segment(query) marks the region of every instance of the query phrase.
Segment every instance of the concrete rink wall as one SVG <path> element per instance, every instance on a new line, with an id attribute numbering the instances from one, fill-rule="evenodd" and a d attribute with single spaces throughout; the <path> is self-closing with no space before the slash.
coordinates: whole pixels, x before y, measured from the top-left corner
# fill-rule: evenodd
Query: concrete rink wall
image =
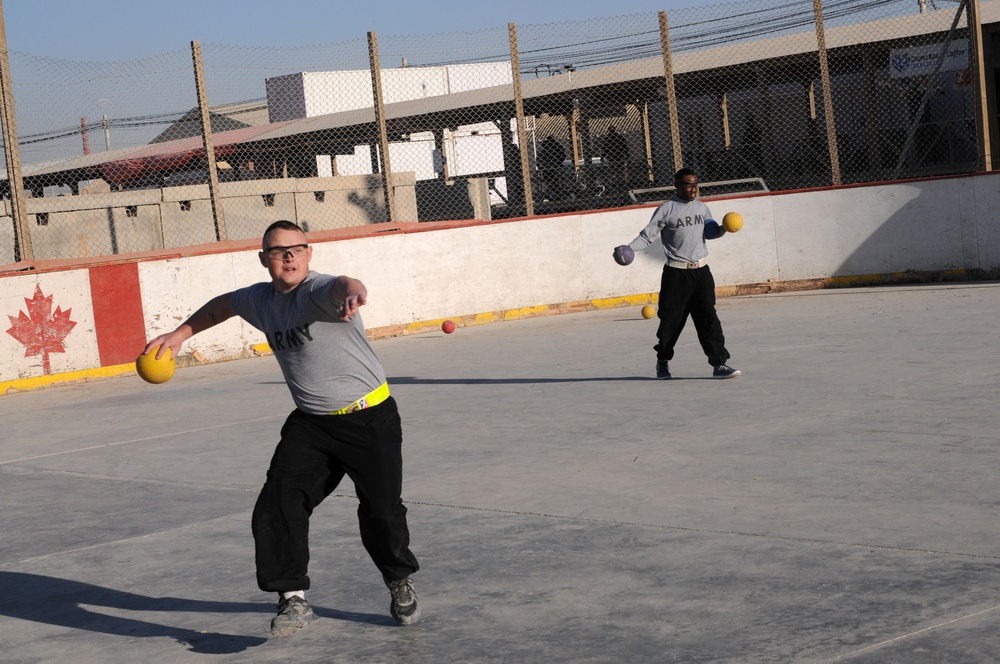
<path id="1" fill-rule="evenodd" d="M 363 317 L 372 336 L 380 337 L 431 329 L 450 317 L 465 325 L 590 308 L 605 308 L 654 300 L 663 258 L 656 244 L 624 270 L 610 259 L 611 247 L 631 240 L 647 222 L 653 208 L 645 207 L 497 222 L 400 224 L 373 235 L 345 238 L 335 232 L 312 234 L 314 270 L 362 278 L 372 295 Z M 920 276 L 963 278 L 994 273 L 1000 266 L 1000 227 L 994 222 L 1000 209 L 997 173 L 725 199 L 708 201 L 716 218 L 736 209 L 745 216 L 744 230 L 712 242 L 710 260 L 721 293 L 874 281 L 898 281 Z M 88 266 L 39 265 L 37 271 L 0 276 L 0 314 L 7 314 L 12 326 L 0 338 L 0 393 L 67 381 L 128 373 L 145 340 L 176 326 L 212 296 L 267 278 L 257 259 L 257 240 L 203 246 L 183 253 L 134 255 L 115 262 Z M 231 321 L 191 340 L 180 360 L 186 364 L 245 358 L 266 350 L 264 335 L 238 321 Z"/>
<path id="2" fill-rule="evenodd" d="M 255 588 L 249 516 L 280 426 L 292 403 L 272 357 L 188 367 L 159 387 L 132 377 L 9 394 L 0 401 L 4 438 L 0 453 L 0 637 L 2 662 L 527 662 L 823 662 L 935 664 L 995 662 L 1000 648 L 1000 538 L 997 533 L 996 368 L 992 361 L 1000 285 L 979 283 L 832 290 L 726 298 L 718 306 L 740 379 L 714 382 L 690 325 L 679 340 L 672 381 L 653 380 L 655 320 L 643 320 L 634 306 L 375 340 L 404 422 L 404 482 L 423 618 L 412 627 L 396 627 L 388 617 L 388 596 L 357 535 L 354 489 L 345 482 L 312 517 L 311 599 L 321 620 L 288 639 L 266 640 L 274 600 Z"/>

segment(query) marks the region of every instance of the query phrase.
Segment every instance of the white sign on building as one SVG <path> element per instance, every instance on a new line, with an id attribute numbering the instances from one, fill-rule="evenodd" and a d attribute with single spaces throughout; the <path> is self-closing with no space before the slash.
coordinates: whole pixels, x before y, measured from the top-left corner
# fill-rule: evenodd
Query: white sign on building
<path id="1" fill-rule="evenodd" d="M 890 78 L 901 78 L 933 74 L 945 44 L 939 43 L 930 45 L 904 48 L 891 50 L 889 68 Z M 940 71 L 945 72 L 962 70 L 969 67 L 969 48 L 967 39 L 957 39 L 950 43 L 944 57 Z"/>

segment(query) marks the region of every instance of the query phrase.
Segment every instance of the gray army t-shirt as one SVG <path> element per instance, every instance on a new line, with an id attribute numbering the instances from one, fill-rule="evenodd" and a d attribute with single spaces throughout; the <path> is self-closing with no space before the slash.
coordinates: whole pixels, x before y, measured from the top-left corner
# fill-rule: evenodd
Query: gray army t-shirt
<path id="1" fill-rule="evenodd" d="M 649 223 L 629 245 L 634 251 L 641 251 L 657 240 L 657 236 L 661 240 L 665 256 L 668 260 L 683 262 L 696 262 L 708 256 L 708 252 L 704 236 L 704 223 L 712 217 L 709 208 L 701 200 L 685 201 L 674 196 L 655 210 Z"/>
<path id="2" fill-rule="evenodd" d="M 280 294 L 269 281 L 233 291 L 231 298 L 231 307 L 235 313 L 263 332 L 280 366 L 295 403 L 300 410 L 313 414 L 325 414 L 344 408 L 386 382 L 384 369 L 367 339 L 360 313 L 353 314 L 350 321 L 341 321 L 331 294 L 337 277 L 311 271 L 305 280 L 290 292 Z"/>

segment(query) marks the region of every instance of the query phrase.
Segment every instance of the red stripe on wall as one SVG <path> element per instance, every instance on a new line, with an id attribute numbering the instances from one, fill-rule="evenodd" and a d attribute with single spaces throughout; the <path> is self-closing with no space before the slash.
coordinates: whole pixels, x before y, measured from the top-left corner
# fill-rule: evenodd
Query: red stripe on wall
<path id="1" fill-rule="evenodd" d="M 97 340 L 101 367 L 132 362 L 142 351 L 146 343 L 144 322 L 137 263 L 91 267 L 89 274 Z"/>

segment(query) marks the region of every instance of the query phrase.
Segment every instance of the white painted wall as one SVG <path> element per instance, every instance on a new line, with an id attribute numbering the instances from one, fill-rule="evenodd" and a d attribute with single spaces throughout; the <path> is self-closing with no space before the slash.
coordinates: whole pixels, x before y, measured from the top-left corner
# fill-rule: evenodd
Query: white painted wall
<path id="1" fill-rule="evenodd" d="M 784 280 L 806 279 L 840 275 L 889 273 L 910 270 L 936 270 L 977 267 L 979 250 L 972 245 L 966 250 L 961 210 L 964 205 L 974 206 L 973 197 L 961 193 L 961 181 L 951 179 L 790 194 L 773 198 L 774 237 L 780 262 L 779 277 Z"/>
<path id="2" fill-rule="evenodd" d="M 369 329 L 504 310 L 657 292 L 663 259 L 659 245 L 653 245 L 629 267 L 620 267 L 610 258 L 613 246 L 631 241 L 648 221 L 653 208 L 636 208 L 437 229 L 431 224 L 414 225 L 410 230 L 314 244 L 314 270 L 358 277 L 368 285 L 370 299 L 362 314 Z M 711 242 L 709 261 L 719 286 L 833 277 L 958 269 L 1000 270 L 1000 173 L 962 177 L 707 201 L 716 220 L 729 211 L 739 211 L 745 219 L 743 230 Z M 139 268 L 145 325 L 150 337 L 175 327 L 212 296 L 268 278 L 254 250 L 141 262 Z M 67 340 L 67 352 L 51 356 L 53 372 L 78 371 L 99 366 L 87 269 L 0 276 L 0 315 L 16 317 L 38 284 L 64 309 L 70 307 L 77 327 Z M 206 361 L 247 356 L 252 346 L 264 342 L 263 335 L 236 319 L 193 338 L 186 347 Z M 0 381 L 41 375 L 41 357 L 24 358 L 24 348 L 10 334 L 0 334 Z"/>
<path id="3" fill-rule="evenodd" d="M 355 275 L 367 283 L 373 299 L 364 312 L 369 328 L 524 307 L 656 292 L 663 263 L 662 249 L 655 243 L 625 269 L 611 260 L 611 247 L 631 241 L 650 218 L 652 207 L 557 216 L 424 232 L 389 234 L 315 245 L 314 270 Z M 1000 267 L 1000 230 L 979 218 L 978 209 L 994 216 L 1000 209 L 995 176 L 980 176 L 981 182 L 973 178 L 941 180 L 707 201 L 715 219 L 738 210 L 745 219 L 744 229 L 709 243 L 709 261 L 719 286 L 900 272 Z M 205 300 L 194 293 L 205 275 L 225 273 L 228 255 L 176 260 L 178 270 L 187 261 L 195 262 L 193 282 L 169 290 L 185 300 Z M 237 261 L 248 268 L 236 278 L 214 281 L 218 290 L 267 278 L 251 251 L 251 260 Z M 140 270 L 159 270 L 154 264 L 141 264 Z"/>
<path id="4" fill-rule="evenodd" d="M 52 375 L 81 369 L 100 366 L 90 289 L 89 272 L 85 270 L 71 270 L 40 274 L 16 275 L 0 279 L 0 311 L 6 314 L 2 320 L 12 326 L 4 326 L 3 331 L 12 329 L 14 322 L 23 314 L 32 318 L 26 300 L 34 299 L 36 286 L 40 286 L 44 297 L 52 299 L 50 317 L 57 308 L 62 312 L 70 312 L 70 320 L 77 323 L 61 342 L 65 352 L 48 353 Z M 0 333 L 0 381 L 43 375 L 43 355 L 25 356 L 26 348 L 9 333 Z"/>
<path id="5" fill-rule="evenodd" d="M 271 122 L 295 119 L 373 107 L 371 72 L 366 69 L 319 72 L 304 72 L 267 78 L 265 84 Z M 380 69 L 384 103 L 388 104 L 513 83 L 509 61 L 490 63 L 476 63 L 429 67 L 384 68 Z"/>
<path id="6" fill-rule="evenodd" d="M 445 69 L 447 73 L 449 92 L 453 93 L 502 85 L 513 85 L 513 78 L 510 62 L 487 62 L 446 65 Z"/>
<path id="7" fill-rule="evenodd" d="M 261 280 L 260 272 L 267 276 L 254 250 L 236 253 L 198 256 L 141 263 L 139 267 L 139 279 L 148 339 L 173 330 L 210 299 L 218 295 Z M 233 319 L 193 337 L 184 345 L 188 354 L 196 353 L 206 361 L 218 361 L 230 358 L 248 356 L 251 345 L 265 342 L 264 337 L 241 319 Z"/>

